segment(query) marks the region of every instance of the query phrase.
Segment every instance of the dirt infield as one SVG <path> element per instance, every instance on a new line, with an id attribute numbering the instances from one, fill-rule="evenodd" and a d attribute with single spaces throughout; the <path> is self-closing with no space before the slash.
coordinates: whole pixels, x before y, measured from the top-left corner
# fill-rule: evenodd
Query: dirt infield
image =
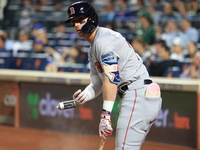
<path id="1" fill-rule="evenodd" d="M 0 128 L 0 150 L 98 150 L 100 141 L 100 139 L 98 136 L 88 135 L 71 134 L 51 131 L 47 130 L 42 130 L 26 128 L 16 128 L 9 126 L 5 126 L 1 125 Z M 141 150 L 196 150 L 194 149 L 177 146 L 174 146 L 165 144 L 149 142 L 145 142 Z M 109 137 L 106 141 L 104 148 L 104 150 L 114 150 L 114 147 L 115 143 L 114 138 Z"/>

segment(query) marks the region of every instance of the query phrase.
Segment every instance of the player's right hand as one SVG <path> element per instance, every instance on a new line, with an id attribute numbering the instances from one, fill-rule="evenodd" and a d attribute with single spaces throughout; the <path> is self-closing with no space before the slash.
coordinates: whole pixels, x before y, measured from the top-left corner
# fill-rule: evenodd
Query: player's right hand
<path id="1" fill-rule="evenodd" d="M 113 131 L 112 126 L 111 127 L 112 123 L 110 118 L 110 114 L 104 113 L 102 113 L 101 116 L 99 127 L 99 136 L 105 140 L 106 140 L 106 137 L 111 135 Z"/>
<path id="2" fill-rule="evenodd" d="M 91 95 L 89 91 L 87 90 L 81 91 L 81 89 L 80 89 L 73 94 L 73 98 L 76 102 L 77 103 L 81 105 L 90 100 L 91 99 Z"/>

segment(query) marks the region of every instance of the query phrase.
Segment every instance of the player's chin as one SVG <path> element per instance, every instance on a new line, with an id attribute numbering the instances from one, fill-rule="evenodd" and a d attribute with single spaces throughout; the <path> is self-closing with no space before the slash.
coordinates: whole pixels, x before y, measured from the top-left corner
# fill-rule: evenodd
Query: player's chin
<path id="1" fill-rule="evenodd" d="M 84 33 L 80 30 L 78 30 L 76 31 L 77 35 L 81 37 L 83 34 Z"/>

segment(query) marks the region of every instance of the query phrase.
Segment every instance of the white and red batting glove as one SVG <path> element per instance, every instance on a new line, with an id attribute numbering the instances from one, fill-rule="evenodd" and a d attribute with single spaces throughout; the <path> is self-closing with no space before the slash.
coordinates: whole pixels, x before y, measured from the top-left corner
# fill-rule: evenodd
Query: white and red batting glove
<path id="1" fill-rule="evenodd" d="M 112 126 L 111 118 L 110 120 L 111 114 L 111 113 L 107 111 L 103 110 L 101 116 L 99 127 L 99 136 L 105 140 L 107 136 L 110 136 L 112 134 L 113 130 L 111 124 Z"/>
<path id="2" fill-rule="evenodd" d="M 77 103 L 81 105 L 88 101 L 92 99 L 92 95 L 90 91 L 88 90 L 81 91 L 81 89 L 80 89 L 73 94 L 73 98 Z"/>

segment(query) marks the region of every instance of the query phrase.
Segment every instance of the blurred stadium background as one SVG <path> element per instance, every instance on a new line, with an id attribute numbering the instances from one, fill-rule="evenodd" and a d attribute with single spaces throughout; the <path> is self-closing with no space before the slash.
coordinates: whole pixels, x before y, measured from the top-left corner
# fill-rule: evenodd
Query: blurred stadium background
<path id="1" fill-rule="evenodd" d="M 58 102 L 71 99 L 73 93 L 79 88 L 83 89 L 89 82 L 89 64 L 87 58 L 87 51 L 90 44 L 75 34 L 71 25 L 63 23 L 67 17 L 67 9 L 74 0 L 0 0 L 0 132 L 0 150 L 19 150 L 28 149 L 32 150 L 75 149 L 98 149 L 100 140 L 98 136 L 98 128 L 101 100 L 100 95 L 97 100 L 75 109 L 60 111 L 55 108 Z M 153 127 L 142 149 L 143 150 L 157 149 L 162 150 L 193 150 L 200 149 L 199 111 L 200 91 L 200 83 L 198 78 L 200 77 L 200 61 L 194 64 L 194 59 L 198 53 L 200 48 L 200 13 L 199 0 L 88 0 L 96 9 L 99 14 L 99 26 L 110 28 L 121 33 L 140 55 L 148 69 L 150 74 L 161 86 L 163 94 L 163 107 L 158 120 Z M 172 58 L 172 56 L 166 59 L 160 56 L 165 52 L 173 53 L 176 46 L 182 47 L 182 54 Z M 114 149 L 114 134 L 106 141 L 105 150 Z M 117 98 L 113 112 L 113 126 L 116 127 L 117 115 L 117 105 L 121 99 Z M 195 76 L 189 73 L 192 65 L 196 67 L 196 71 Z M 189 42 L 194 42 L 194 48 L 189 48 Z M 189 29 L 186 33 L 185 24 L 189 25 Z M 190 49 L 195 49 L 191 55 Z M 144 52 L 140 52 L 139 49 L 144 49 Z M 148 30 L 143 27 L 148 26 Z M 186 23 L 182 21 L 186 19 Z"/>

